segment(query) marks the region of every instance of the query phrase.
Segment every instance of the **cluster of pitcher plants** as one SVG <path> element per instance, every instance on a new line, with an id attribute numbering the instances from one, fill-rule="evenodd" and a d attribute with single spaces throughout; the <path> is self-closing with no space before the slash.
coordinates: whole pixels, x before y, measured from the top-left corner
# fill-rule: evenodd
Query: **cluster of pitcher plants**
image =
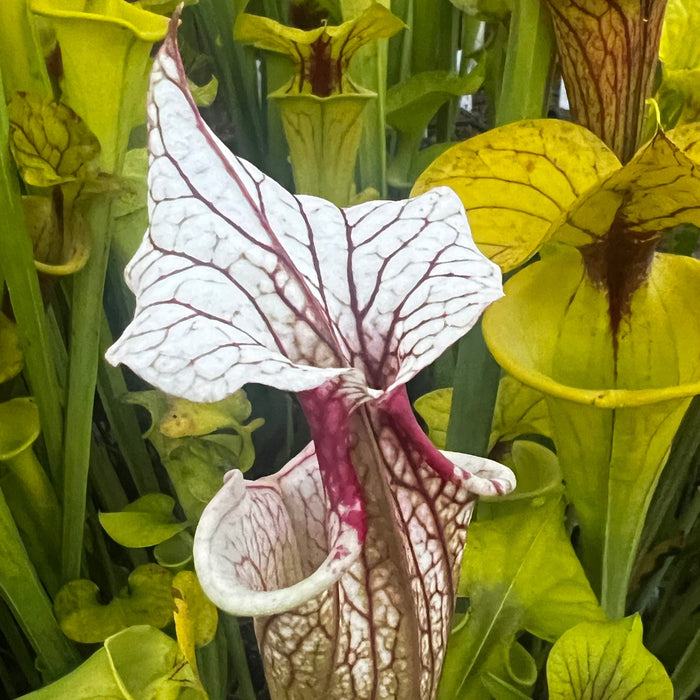
<path id="1" fill-rule="evenodd" d="M 692 0 L 5 0 L 0 5 L 0 434 L 0 696 L 53 700 L 93 698 L 447 700 L 563 698 L 700 698 L 700 401 L 700 45 L 700 6 Z"/>

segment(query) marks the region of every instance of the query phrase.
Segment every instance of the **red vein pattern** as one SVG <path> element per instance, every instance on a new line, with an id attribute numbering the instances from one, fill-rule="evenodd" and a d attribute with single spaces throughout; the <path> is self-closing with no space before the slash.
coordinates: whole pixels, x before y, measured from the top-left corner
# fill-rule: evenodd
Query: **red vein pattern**
<path id="1" fill-rule="evenodd" d="M 194 560 L 203 589 L 218 606 L 236 615 L 254 615 L 271 691 L 274 698 L 434 698 L 448 632 L 461 553 L 476 496 L 506 492 L 514 486 L 512 474 L 499 464 L 466 456 L 447 458 L 432 447 L 414 419 L 403 385 L 471 327 L 485 307 L 502 295 L 499 270 L 475 248 L 460 200 L 448 187 L 402 202 L 372 202 L 343 210 L 316 197 L 292 195 L 247 162 L 228 152 L 202 121 L 191 98 L 176 46 L 176 18 L 153 67 L 149 97 L 149 229 L 125 276 L 138 301 L 134 320 L 108 353 L 110 362 L 123 362 L 164 391 L 198 401 L 218 400 L 252 381 L 298 392 L 315 441 L 276 475 L 248 483 L 235 471 L 204 511 L 195 536 Z M 454 465 L 467 459 L 469 471 Z"/>
<path id="2" fill-rule="evenodd" d="M 547 0 L 552 14 L 567 92 L 575 121 L 591 130 L 615 152 L 623 163 L 631 159 L 639 145 L 646 99 L 651 96 L 666 0 Z"/>

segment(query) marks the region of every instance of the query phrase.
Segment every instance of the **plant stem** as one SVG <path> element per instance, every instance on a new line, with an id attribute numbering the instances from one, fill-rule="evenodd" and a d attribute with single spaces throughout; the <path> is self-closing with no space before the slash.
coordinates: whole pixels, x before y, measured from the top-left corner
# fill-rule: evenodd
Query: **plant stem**
<path id="1" fill-rule="evenodd" d="M 40 666 L 43 670 L 47 681 L 60 677 L 76 666 L 80 658 L 71 643 L 62 633 L 54 616 L 51 603 L 39 581 L 35 571 L 30 562 L 4 496 L 0 490 L 0 560 L 3 564 L 0 570 L 0 590 L 26 635 L 39 657 Z"/>
<path id="2" fill-rule="evenodd" d="M 503 77 L 496 112 L 496 126 L 524 119 L 540 118 L 546 116 L 549 91 L 549 82 L 554 51 L 554 36 L 549 12 L 541 0 L 515 0 L 511 17 Z"/>
<path id="3" fill-rule="evenodd" d="M 453 381 L 453 395 L 446 440 L 446 450 L 466 452 L 479 456 L 487 456 L 490 432 L 500 373 L 500 368 L 493 358 L 484 341 L 480 321 L 458 342 L 457 361 Z"/>
<path id="4" fill-rule="evenodd" d="M 71 312 L 71 333 L 70 337 L 68 393 L 65 435 L 63 505 L 62 575 L 64 582 L 80 578 L 92 425 L 93 408 L 98 367 L 102 316 L 102 298 L 111 238 L 110 232 L 111 206 L 108 200 L 101 198 L 88 209 L 88 220 L 94 241 L 90 257 L 84 268 L 74 276 Z"/>
<path id="5" fill-rule="evenodd" d="M 238 620 L 234 617 L 225 614 L 220 611 L 220 624 L 224 625 L 228 644 L 230 661 L 238 683 L 238 694 L 242 700 L 256 700 L 256 696 L 247 662 L 244 644 L 240 632 Z"/>
<path id="6" fill-rule="evenodd" d="M 61 400 L 55 369 L 51 361 L 52 353 L 49 348 L 44 308 L 35 267 L 31 242 L 26 232 L 17 177 L 10 159 L 8 142 L 9 126 L 4 100 L 0 106 L 0 215 L 0 265 L 8 287 L 25 360 L 26 373 L 30 387 L 38 405 L 40 420 L 49 461 L 49 470 L 53 484 L 60 487 L 61 475 L 61 455 L 63 442 Z"/>
<path id="7" fill-rule="evenodd" d="M 671 679 L 673 683 L 674 693 L 674 700 L 684 700 L 692 695 L 700 686 L 700 630 L 698 630 L 688 646 L 673 672 Z"/>

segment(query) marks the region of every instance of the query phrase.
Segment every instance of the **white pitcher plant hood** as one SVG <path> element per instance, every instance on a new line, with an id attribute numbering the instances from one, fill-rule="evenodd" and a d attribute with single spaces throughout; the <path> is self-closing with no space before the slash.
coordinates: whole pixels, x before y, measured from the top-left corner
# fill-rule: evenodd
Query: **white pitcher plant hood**
<path id="1" fill-rule="evenodd" d="M 177 47 L 175 18 L 153 67 L 149 97 L 149 229 L 125 276 L 138 301 L 134 320 L 107 354 L 110 363 L 122 362 L 163 391 L 197 401 L 217 401 L 252 381 L 299 393 L 314 441 L 276 475 L 249 482 L 233 471 L 204 512 L 195 537 L 195 564 L 203 589 L 220 608 L 236 615 L 253 615 L 272 698 L 431 698 L 435 696 L 455 598 L 456 584 L 467 527 L 477 495 L 505 493 L 514 487 L 513 473 L 493 461 L 435 450 L 416 422 L 403 385 L 468 330 L 489 304 L 502 295 L 500 270 L 475 248 L 460 199 L 447 187 L 405 201 L 375 201 L 344 209 L 313 196 L 294 196 L 249 163 L 231 154 L 203 122 L 191 97 Z"/>

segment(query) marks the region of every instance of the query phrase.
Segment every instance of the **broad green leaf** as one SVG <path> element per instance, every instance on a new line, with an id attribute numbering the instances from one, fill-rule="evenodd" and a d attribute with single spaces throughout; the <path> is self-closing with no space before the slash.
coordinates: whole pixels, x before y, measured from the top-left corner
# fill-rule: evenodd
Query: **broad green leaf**
<path id="1" fill-rule="evenodd" d="M 399 132 L 399 141 L 396 154 L 388 170 L 389 183 L 398 187 L 410 187 L 413 183 L 411 176 L 414 169 L 413 162 L 419 152 L 424 133 L 430 121 L 440 107 L 450 99 L 475 92 L 483 82 L 485 70 L 485 64 L 482 60 L 471 72 L 463 76 L 444 71 L 427 71 L 416 74 L 399 84 L 394 86 L 387 92 L 386 105 L 386 122 Z"/>
<path id="2" fill-rule="evenodd" d="M 177 637 L 180 648 L 196 674 L 197 670 L 195 647 L 207 646 L 213 639 L 217 630 L 218 615 L 216 606 L 207 599 L 202 590 L 195 573 L 191 571 L 182 571 L 176 575 L 173 581 L 173 596 L 175 604 L 174 618 Z"/>
<path id="3" fill-rule="evenodd" d="M 27 195 L 22 198 L 27 232 L 32 240 L 36 268 L 43 273 L 51 275 L 65 275 L 75 273 L 86 264 L 89 256 L 89 235 L 85 221 L 73 210 L 68 216 L 64 209 L 63 217 L 60 222 L 53 198 L 45 196 Z"/>
<path id="4" fill-rule="evenodd" d="M 127 587 L 107 604 L 101 603 L 99 589 L 91 580 L 72 580 L 60 590 L 54 601 L 54 610 L 62 630 L 68 638 L 83 643 L 101 642 L 117 632 L 132 625 L 147 624 L 160 628 L 166 626 L 172 619 L 174 606 L 171 593 L 172 575 L 170 571 L 154 564 L 147 564 L 138 567 L 130 574 Z"/>
<path id="5" fill-rule="evenodd" d="M 446 437 L 452 398 L 452 388 L 443 388 L 432 391 L 418 398 L 415 402 L 414 407 L 417 412 L 425 422 L 428 428 L 428 435 L 433 444 L 440 449 L 446 449 Z"/>
<path id="6" fill-rule="evenodd" d="M 22 369 L 24 363 L 23 354 L 20 346 L 15 323 L 9 319 L 0 311 L 0 383 L 7 381 L 17 375 Z"/>
<path id="7" fill-rule="evenodd" d="M 22 700 L 133 700 L 207 700 L 207 696 L 188 662 L 182 655 L 176 642 L 165 634 L 150 626 L 136 625 L 119 632 L 105 640 L 104 646 L 71 673 L 50 685 L 24 696 Z"/>
<path id="8" fill-rule="evenodd" d="M 500 441 L 507 441 L 512 440 L 523 434 L 532 433 L 551 437 L 551 431 L 545 398 L 541 393 L 534 390 L 508 375 L 504 375 L 499 383 L 490 442 L 491 447 Z"/>
<path id="9" fill-rule="evenodd" d="M 564 522 L 564 502 L 561 496 L 561 485 L 552 481 L 551 469 L 541 470 L 541 463 L 553 460 L 553 454 L 541 446 L 531 444 L 528 451 L 538 459 L 523 459 L 528 454 L 516 455 L 514 470 L 518 479 L 530 484 L 532 488 L 520 501 L 489 504 L 492 518 L 471 523 L 463 561 L 459 593 L 470 598 L 470 606 L 466 618 L 456 626 L 451 635 L 438 697 L 445 700 L 491 699 L 491 695 L 482 682 L 485 676 L 488 684 L 512 684 L 524 693 L 535 680 L 526 671 L 528 664 L 519 650 L 511 649 L 517 634 L 524 630 L 551 642 L 573 625 L 585 620 L 600 620 L 604 618 L 572 547 Z M 513 653 L 521 660 L 514 665 L 511 661 Z"/>
<path id="10" fill-rule="evenodd" d="M 46 187 L 87 178 L 95 168 L 100 149 L 99 142 L 76 113 L 68 107 L 36 94 L 17 93 L 8 104 L 8 115 L 10 123 L 10 145 L 13 156 L 22 177 L 28 184 L 40 187 Z"/>
<path id="11" fill-rule="evenodd" d="M 586 192 L 597 185 L 601 179 L 620 168 L 619 162 L 612 152 L 587 130 L 574 124 L 550 119 L 518 122 L 494 129 L 456 145 L 437 158 L 419 178 L 412 191 L 413 196 L 440 185 L 448 185 L 458 193 L 467 211 L 474 239 L 482 251 L 505 271 L 511 270 L 523 263 L 551 236 L 554 224 Z"/>
<path id="12" fill-rule="evenodd" d="M 550 700 L 671 700 L 673 696 L 673 686 L 661 663 L 644 647 L 642 639 L 642 624 L 638 614 L 621 620 L 609 622 L 583 622 L 564 633 L 551 650 L 547 664 L 547 673 Z"/>
<path id="13" fill-rule="evenodd" d="M 175 573 L 180 571 L 188 565 L 192 561 L 193 553 L 193 538 L 191 534 L 185 530 L 156 546 L 153 551 L 154 556 L 158 564 L 169 569 Z"/>
<path id="14" fill-rule="evenodd" d="M 195 403 L 182 398 L 174 397 L 169 397 L 167 412 L 162 417 L 158 426 L 161 433 L 167 437 L 176 438 L 190 436 L 202 436 L 223 428 L 237 428 L 241 423 L 249 418 L 252 411 L 251 406 L 244 391 L 240 391 L 220 401 L 211 403 Z"/>
<path id="15" fill-rule="evenodd" d="M 200 107 L 208 107 L 213 103 L 217 95 L 218 89 L 218 79 L 213 75 L 209 82 L 201 86 L 195 84 L 191 81 L 188 81 L 189 88 L 195 103 Z"/>
<path id="16" fill-rule="evenodd" d="M 523 434 L 532 433 L 550 437 L 551 433 L 548 416 L 546 402 L 543 395 L 506 374 L 500 381 L 494 414 L 493 424 L 489 444 L 491 449 L 498 441 L 510 441 Z M 445 449 L 447 431 L 452 401 L 452 387 L 435 390 L 418 398 L 414 405 L 415 409 L 427 425 L 429 439 L 440 449 Z"/>
<path id="17" fill-rule="evenodd" d="M 110 537 L 123 546 L 128 547 L 147 547 L 159 544 L 170 538 L 187 527 L 188 522 L 177 522 L 172 512 L 176 502 L 170 496 L 160 493 L 146 494 L 123 508 L 122 512 L 99 513 L 100 523 Z"/>
<path id="18" fill-rule="evenodd" d="M 153 443 L 175 487 L 179 501 L 190 521 L 196 522 L 205 506 L 221 486 L 224 473 L 234 467 L 244 471 L 252 466 L 255 454 L 251 433 L 263 424 L 263 419 L 255 419 L 246 424 L 242 422 L 250 416 L 251 407 L 244 391 L 240 390 L 224 400 L 208 404 L 196 403 L 169 396 L 158 390 L 128 394 L 125 400 L 145 407 L 151 415 L 151 426 L 144 436 Z M 219 428 L 233 429 L 237 434 L 219 433 L 204 435 L 204 431 Z"/>

